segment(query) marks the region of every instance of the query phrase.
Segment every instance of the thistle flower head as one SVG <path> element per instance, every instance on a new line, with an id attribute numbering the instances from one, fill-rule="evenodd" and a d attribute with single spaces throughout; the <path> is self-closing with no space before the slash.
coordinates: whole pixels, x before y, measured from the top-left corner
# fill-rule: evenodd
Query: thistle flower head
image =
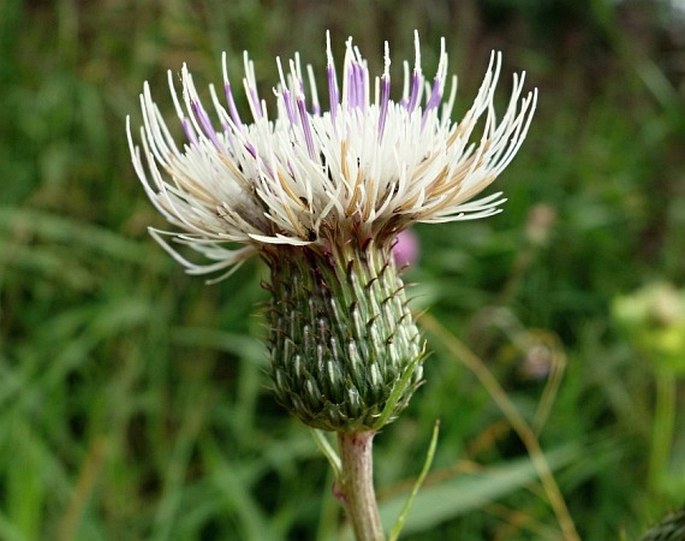
<path id="1" fill-rule="evenodd" d="M 416 34 L 414 65 L 405 62 L 401 96 L 391 92 L 390 52 L 386 42 L 383 73 L 372 78 L 366 61 L 349 38 L 341 73 L 336 70 L 328 37 L 326 53 L 327 110 L 322 109 L 311 65 L 304 70 L 298 55 L 286 63 L 276 59 L 280 83 L 274 88 L 275 102 L 259 98 L 253 63 L 245 53 L 244 93 L 252 117 L 248 123 L 239 112 L 223 54 L 223 92 L 210 85 L 211 112 L 203 105 L 187 66 L 182 66 L 180 95 L 171 71 L 168 78 L 174 106 L 186 139 L 181 146 L 175 141 L 146 83 L 140 98 L 143 116 L 142 149 L 135 145 L 128 121 L 128 137 L 134 168 L 153 204 L 178 231 L 150 230 L 155 239 L 192 274 L 218 273 L 223 278 L 250 256 L 258 252 L 271 267 L 272 308 L 270 312 L 272 375 L 277 398 L 309 425 L 337 430 L 376 429 L 396 416 L 420 381 L 423 348 L 390 249 L 398 233 L 416 222 L 435 223 L 479 218 L 495 214 L 504 200 L 499 193 L 473 199 L 507 167 L 524 140 L 536 105 L 536 90 L 523 96 L 524 75 L 515 75 L 509 103 L 499 121 L 492 103 L 501 67 L 501 54 L 494 51 L 472 106 L 458 123 L 450 120 L 456 93 L 456 77 L 447 82 L 448 60 L 443 39 L 436 75 L 428 81 L 422 73 L 419 40 Z M 201 262 L 185 256 L 187 248 L 200 254 Z"/>
<path id="2" fill-rule="evenodd" d="M 384 73 L 372 79 L 365 59 L 350 38 L 347 43 L 342 74 L 337 73 L 328 40 L 326 77 L 329 108 L 322 110 L 311 66 L 304 70 L 298 55 L 286 65 L 277 58 L 280 83 L 275 89 L 275 114 L 269 114 L 266 101 L 259 97 L 253 64 L 245 53 L 244 93 L 253 119 L 248 123 L 240 115 L 223 55 L 223 95 L 210 85 L 211 112 L 202 104 L 187 66 L 181 70 L 182 92 L 179 96 L 171 70 L 168 77 L 173 103 L 187 140 L 181 146 L 175 141 L 146 83 L 140 99 L 143 114 L 142 151 L 134 144 L 129 124 L 128 136 L 135 169 L 155 207 L 182 232 L 151 230 L 154 237 L 192 273 L 202 274 L 231 269 L 255 252 L 279 245 L 327 247 L 330 242 L 374 238 L 378 243 L 391 242 L 399 231 L 416 222 L 443 222 L 479 218 L 495 214 L 503 200 L 499 192 L 473 201 L 510 163 L 525 137 L 536 103 L 535 90 L 522 98 L 524 75 L 515 75 L 511 97 L 502 118 L 496 119 L 493 99 L 501 67 L 501 53 L 493 52 L 484 78 L 472 106 L 458 123 L 450 120 L 456 93 L 456 77 L 447 85 L 448 60 L 443 39 L 437 72 L 430 83 L 422 72 L 418 36 L 414 36 L 416 51 L 413 66 L 405 62 L 401 98 L 391 98 L 390 53 L 386 42 Z M 202 262 L 190 261 L 180 253 L 185 245 L 205 256 Z M 471 141 L 480 119 L 482 123 L 480 141 Z"/>

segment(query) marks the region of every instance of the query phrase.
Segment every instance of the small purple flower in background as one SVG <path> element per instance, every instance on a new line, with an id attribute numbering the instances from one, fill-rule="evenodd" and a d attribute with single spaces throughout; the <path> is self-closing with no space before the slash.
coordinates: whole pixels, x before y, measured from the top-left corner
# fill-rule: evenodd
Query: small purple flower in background
<path id="1" fill-rule="evenodd" d="M 410 229 L 405 229 L 398 234 L 392 249 L 392 253 L 396 263 L 401 268 L 409 267 L 415 264 L 418 259 L 420 251 L 419 240 L 415 232 Z"/>

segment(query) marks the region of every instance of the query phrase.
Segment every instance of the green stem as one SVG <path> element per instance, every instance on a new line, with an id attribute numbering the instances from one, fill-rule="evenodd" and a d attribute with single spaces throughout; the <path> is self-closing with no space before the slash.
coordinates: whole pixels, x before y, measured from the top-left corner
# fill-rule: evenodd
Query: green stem
<path id="1" fill-rule="evenodd" d="M 663 492 L 664 482 L 667 476 L 669 457 L 673 441 L 675 422 L 676 400 L 676 384 L 675 379 L 671 373 L 665 370 L 660 370 L 656 376 L 656 393 L 652 440 L 652 448 L 650 460 L 650 479 L 653 489 Z"/>
<path id="2" fill-rule="evenodd" d="M 365 432 L 338 432 L 338 442 L 342 468 L 342 472 L 338 482 L 339 497 L 343 504 L 354 531 L 357 541 L 384 541 L 385 537 L 382 527 L 373 485 L 373 474 L 372 443 L 375 431 Z"/>

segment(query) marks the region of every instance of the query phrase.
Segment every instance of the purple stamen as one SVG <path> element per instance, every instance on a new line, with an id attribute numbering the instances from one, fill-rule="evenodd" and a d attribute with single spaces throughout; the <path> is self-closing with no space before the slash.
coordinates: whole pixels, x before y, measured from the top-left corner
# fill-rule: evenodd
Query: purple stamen
<path id="1" fill-rule="evenodd" d="M 441 102 L 443 94 L 443 82 L 438 76 L 434 80 L 431 92 L 431 95 L 426 104 L 424 110 L 422 118 L 422 126 L 423 126 L 427 118 L 429 111 L 438 107 Z"/>
<path id="2" fill-rule="evenodd" d="M 442 91 L 443 81 L 436 77 L 433 83 L 431 94 L 430 98 L 426 104 L 425 109 L 427 111 L 431 109 L 435 108 L 440 104 L 442 97 L 443 92 Z"/>
<path id="3" fill-rule="evenodd" d="M 249 58 L 247 51 L 244 51 L 243 55 L 245 75 L 243 79 L 243 84 L 246 92 L 246 96 L 248 100 L 254 120 L 257 121 L 264 117 L 259 97 L 256 86 L 256 81 L 254 71 L 254 63 Z"/>
<path id="4" fill-rule="evenodd" d="M 216 133 L 207 114 L 197 100 L 192 100 L 191 106 L 194 116 L 198 120 L 201 127 L 205 134 L 219 150 L 222 147 L 216 135 Z"/>
<path id="5" fill-rule="evenodd" d="M 346 97 L 347 102 L 347 106 L 350 108 L 354 107 L 356 102 L 356 87 L 354 83 L 354 71 L 355 73 L 354 63 L 351 63 L 349 68 L 348 73 L 347 79 L 344 84 L 344 90 Z"/>
<path id="6" fill-rule="evenodd" d="M 337 76 L 334 64 L 330 41 L 330 32 L 326 31 L 327 71 L 327 79 L 329 95 L 329 107 L 332 121 L 335 122 L 340 101 L 340 96 L 338 87 Z"/>
<path id="7" fill-rule="evenodd" d="M 313 136 L 308 112 L 306 110 L 306 105 L 303 98 L 298 98 L 297 102 L 300 119 L 306 144 L 310 158 L 315 159 L 315 153 Z"/>
<path id="8" fill-rule="evenodd" d="M 257 153 L 256 149 L 251 143 L 247 142 L 245 144 L 244 142 L 245 149 L 250 153 L 253 158 L 257 158 Z"/>
<path id="9" fill-rule="evenodd" d="M 331 110 L 331 118 L 335 123 L 335 118 L 338 113 L 338 107 L 340 104 L 340 95 L 338 91 L 338 79 L 335 72 L 335 67 L 333 64 L 333 59 L 330 57 L 328 66 L 326 66 L 326 77 L 328 80 L 328 104 Z"/>
<path id="10" fill-rule="evenodd" d="M 243 123 L 237 110 L 233 96 L 230 82 L 226 81 L 224 85 L 224 88 L 230 115 L 233 121 L 237 127 L 242 127 Z"/>
<path id="11" fill-rule="evenodd" d="M 357 63 L 354 70 L 354 82 L 357 87 L 357 91 L 355 92 L 357 96 L 357 107 L 363 108 L 364 104 L 364 72 L 361 64 Z"/>
<path id="12" fill-rule="evenodd" d="M 356 65 L 352 63 L 349 73 L 349 77 L 348 86 L 349 90 L 348 94 L 349 94 L 348 98 L 349 106 L 353 108 L 356 107 L 357 101 L 357 97 L 356 74 Z"/>
<path id="13" fill-rule="evenodd" d="M 182 128 L 185 134 L 187 139 L 188 139 L 192 146 L 197 147 L 199 146 L 197 137 L 188 119 L 185 117 L 181 119 Z"/>
<path id="14" fill-rule="evenodd" d="M 347 83 L 347 92 L 348 106 L 351 108 L 359 108 L 364 109 L 365 105 L 365 93 L 366 71 L 363 65 L 356 61 L 352 61 L 350 67 Z"/>
<path id="15" fill-rule="evenodd" d="M 327 75 L 329 94 L 329 102 L 331 118 L 335 122 L 337 111 L 339 104 L 339 97 L 336 73 L 333 65 L 329 64 L 327 67 Z"/>
<path id="16" fill-rule="evenodd" d="M 417 69 L 414 69 L 411 79 L 410 95 L 409 100 L 406 107 L 408 112 L 412 112 L 416 108 L 418 101 L 419 90 L 420 82 L 421 77 Z"/>
<path id="17" fill-rule="evenodd" d="M 386 41 L 384 45 L 385 53 L 385 65 L 383 74 L 380 79 L 381 89 L 378 130 L 378 142 L 380 143 L 382 139 L 387 118 L 390 94 L 390 55 L 388 42 Z"/>
<path id="18" fill-rule="evenodd" d="M 297 125 L 297 118 L 293 106 L 292 95 L 288 87 L 285 76 L 283 72 L 282 65 L 279 56 L 276 60 L 280 79 L 280 87 L 275 90 L 276 95 L 282 99 L 289 120 L 292 126 Z"/>
<path id="19" fill-rule="evenodd" d="M 366 92 L 368 73 L 366 68 L 362 63 L 358 64 L 359 88 L 359 95 L 360 101 L 359 105 L 362 110 L 365 110 L 367 103 L 367 99 Z"/>
<path id="20" fill-rule="evenodd" d="M 287 115 L 290 122 L 293 126 L 297 125 L 297 118 L 295 112 L 293 108 L 292 97 L 290 93 L 287 88 L 281 88 L 281 94 L 286 110 Z"/>

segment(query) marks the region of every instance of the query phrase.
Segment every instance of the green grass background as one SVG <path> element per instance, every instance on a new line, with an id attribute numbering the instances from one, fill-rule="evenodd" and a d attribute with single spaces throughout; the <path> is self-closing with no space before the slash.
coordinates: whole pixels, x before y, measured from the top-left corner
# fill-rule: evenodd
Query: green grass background
<path id="1" fill-rule="evenodd" d="M 342 517 L 331 492 L 332 477 L 306 428 L 286 416 L 273 402 L 265 378 L 263 265 L 255 260 L 225 282 L 210 286 L 183 273 L 146 234 L 147 225 L 165 225 L 146 199 L 130 165 L 124 130 L 126 114 L 140 124 L 138 95 L 147 79 L 161 108 L 174 118 L 165 73 L 188 61 L 199 88 L 220 80 L 220 52 L 228 51 L 231 74 L 241 75 L 242 50 L 249 49 L 265 96 L 276 79 L 275 54 L 287 58 L 298 49 L 320 74 L 324 65 L 324 31 L 330 28 L 339 61 L 345 37 L 353 34 L 375 73 L 382 65 L 382 40 L 390 40 L 395 68 L 412 55 L 412 29 L 421 31 L 425 73 L 434 71 L 440 36 L 446 36 L 451 70 L 461 76 L 456 114 L 464 113 L 475 93 L 493 47 L 505 51 L 505 67 L 498 100 L 504 104 L 512 71 L 527 69 L 529 84 L 540 89 L 540 104 L 527 142 L 497 185 L 510 198 L 503 213 L 486 221 L 417 227 L 422 249 L 420 262 L 406 274 L 421 307 L 483 359 L 525 419 L 533 424 L 581 536 L 587 540 L 631 539 L 683 499 L 685 492 L 685 437 L 682 364 L 665 370 L 663 356 L 641 337 L 656 323 L 647 320 L 627 329 L 614 318 L 613 302 L 649 283 L 666 280 L 682 288 L 685 274 L 685 31 L 665 2 L 491 0 L 378 2 L 166 0 L 1 1 L 0 12 L 0 539 L 8 541 L 51 540 L 339 540 Z M 409 540 L 491 540 L 562 539 L 555 517 L 521 443 L 491 396 L 441 338 L 430 334 L 426 381 L 401 419 L 376 437 L 377 484 L 386 513 L 420 470 L 435 418 L 443 423 L 433 469 L 403 538 Z M 549 379 L 532 377 L 525 369 L 533 361 L 567 367 L 557 393 Z"/>

